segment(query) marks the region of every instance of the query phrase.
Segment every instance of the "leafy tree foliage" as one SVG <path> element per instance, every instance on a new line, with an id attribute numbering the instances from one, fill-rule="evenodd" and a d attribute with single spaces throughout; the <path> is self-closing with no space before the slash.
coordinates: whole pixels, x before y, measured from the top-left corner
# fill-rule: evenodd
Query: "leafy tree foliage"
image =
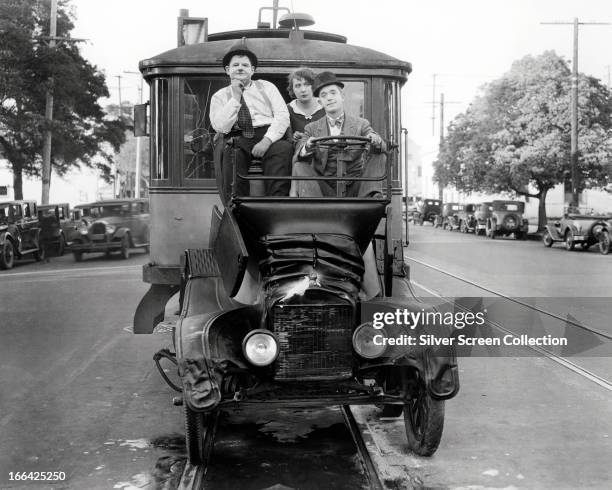
<path id="1" fill-rule="evenodd" d="M 528 56 L 514 63 L 506 75 L 484 86 L 482 94 L 475 99 L 467 110 L 452 122 L 435 167 L 434 179 L 444 185 L 451 184 L 461 191 L 480 191 L 528 196 L 539 199 L 539 227 L 543 228 L 546 222 L 545 202 L 548 191 L 571 176 L 570 155 L 571 127 L 571 77 L 567 62 L 550 50 L 537 57 Z M 578 82 L 579 106 L 578 161 L 579 189 L 604 186 L 609 180 L 612 157 L 612 93 L 598 79 L 580 74 Z"/>
<path id="2" fill-rule="evenodd" d="M 61 176 L 72 167 L 82 164 L 100 169 L 104 177 L 109 178 L 114 153 L 125 139 L 125 122 L 107 117 L 98 103 L 98 99 L 109 95 L 103 74 L 80 55 L 76 42 L 59 41 L 55 48 L 50 48 L 44 36 L 49 36 L 50 0 L 3 0 L 0 4 L 0 156 L 7 159 L 13 172 L 15 197 L 22 198 L 22 175 L 40 175 L 44 134 L 48 126 L 45 116 L 46 90 L 52 88 L 54 99 L 52 130 L 52 167 Z M 59 0 L 57 15 L 57 37 L 69 37 L 74 26 L 72 15 L 65 0 Z"/>

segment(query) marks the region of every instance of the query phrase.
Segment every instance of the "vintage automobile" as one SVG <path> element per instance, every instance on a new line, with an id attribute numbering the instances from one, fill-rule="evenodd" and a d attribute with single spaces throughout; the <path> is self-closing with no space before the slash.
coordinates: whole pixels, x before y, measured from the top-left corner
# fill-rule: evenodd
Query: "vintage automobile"
<path id="1" fill-rule="evenodd" d="M 520 240 L 526 239 L 528 230 L 528 220 L 523 218 L 525 203 L 520 201 L 511 201 L 495 200 L 491 202 L 490 213 L 486 223 L 486 234 L 489 238 L 493 239 L 498 236 L 507 236 L 513 234 L 515 238 Z"/>
<path id="2" fill-rule="evenodd" d="M 38 214 L 41 226 L 41 235 L 46 247 L 55 247 L 58 256 L 62 256 L 66 248 L 71 246 L 75 238 L 80 236 L 79 230 L 83 225 L 81 218 L 81 211 L 71 210 L 69 203 L 38 205 Z"/>
<path id="3" fill-rule="evenodd" d="M 463 233 L 476 232 L 477 221 L 475 215 L 476 208 L 476 204 L 473 204 L 465 204 L 462 210 L 458 213 L 459 223 L 459 230 Z"/>
<path id="4" fill-rule="evenodd" d="M 437 223 L 437 218 L 440 218 L 442 213 L 442 203 L 440 200 L 432 199 L 424 199 L 424 200 L 417 202 L 417 209 L 413 215 L 413 221 L 421 225 L 426 221 L 431 222 L 435 227 L 440 226 Z"/>
<path id="5" fill-rule="evenodd" d="M 117 200 L 100 201 L 88 204 L 81 207 L 87 227 L 80 227 L 79 234 L 72 243 L 71 250 L 76 261 L 81 261 L 84 253 L 104 252 L 108 258 L 114 252 L 120 252 L 122 259 L 130 258 L 130 248 L 144 248 L 147 254 L 149 250 L 150 220 L 148 199 L 115 199 Z"/>
<path id="6" fill-rule="evenodd" d="M 21 258 L 27 255 L 31 255 L 38 261 L 43 260 L 45 256 L 45 249 L 41 237 L 41 231 L 37 214 L 37 207 L 34 201 L 17 200 L 17 201 L 0 202 L 0 269 L 11 269 L 14 264 L 15 258 Z"/>
<path id="7" fill-rule="evenodd" d="M 286 15 L 273 26 L 211 34 L 200 45 L 187 44 L 140 62 L 140 69 L 151 90 L 150 144 L 151 262 L 143 267 L 143 280 L 151 285 L 134 314 L 134 334 L 152 333 L 172 296 L 179 293 L 181 310 L 173 335 L 176 352 L 160 351 L 155 358 L 175 359 L 180 379 L 176 404 L 183 406 L 188 457 L 192 464 L 205 464 L 213 443 L 216 421 L 221 410 L 249 410 L 254 406 L 300 407 L 363 404 L 382 406 L 386 415 L 403 416 L 409 449 L 420 455 L 433 455 L 441 440 L 445 404 L 459 389 L 458 369 L 453 348 L 387 346 L 379 339 L 417 332 L 439 335 L 446 327 L 421 323 L 409 329 L 392 320 L 386 325 L 375 324 L 380 315 L 403 311 L 431 311 L 434 307 L 413 297 L 403 256 L 401 213 L 401 185 L 399 181 L 400 92 L 412 65 L 375 50 L 349 45 L 342 35 L 300 29 L 313 23 L 305 14 Z M 239 42 L 253 50 L 258 58 L 257 77 L 274 83 L 288 102 L 287 73 L 305 64 L 316 70 L 332 70 L 344 84 L 346 112 L 367 118 L 386 143 L 383 197 L 304 197 L 228 196 L 218 188 L 215 173 L 221 164 L 221 149 L 236 151 L 233 138 L 221 138 L 215 151 L 199 152 L 191 143 L 195 136 L 212 138 L 208 110 L 212 94 L 229 83 L 220 60 Z M 342 162 L 346 151 L 368 151 L 365 139 L 336 136 L 316 140 L 314 144 L 328 148 Z M 428 220 L 440 212 L 440 201 L 430 200 L 421 217 Z M 146 112 L 138 108 L 134 127 L 145 128 Z M 234 179 L 262 180 L 267 177 L 235 174 Z M 337 181 L 354 180 L 340 174 Z"/>
<path id="8" fill-rule="evenodd" d="M 457 203 L 444 203 L 442 209 L 442 228 L 449 231 L 458 230 L 460 227 L 460 222 L 459 215 L 464 212 L 464 205 Z"/>
<path id="9" fill-rule="evenodd" d="M 486 235 L 487 223 L 491 216 L 492 208 L 492 202 L 484 202 L 475 205 L 474 216 L 475 220 L 474 233 L 477 235 Z"/>
<path id="10" fill-rule="evenodd" d="M 593 245 L 598 243 L 603 254 L 606 249 L 605 242 L 605 237 L 602 237 L 603 232 L 609 230 L 608 225 L 611 216 L 599 215 L 585 215 L 577 213 L 565 214 L 562 219 L 547 225 L 542 237 L 543 243 L 546 247 L 551 247 L 556 242 L 564 242 L 566 250 L 573 251 L 578 244 L 582 250 L 586 250 Z"/>

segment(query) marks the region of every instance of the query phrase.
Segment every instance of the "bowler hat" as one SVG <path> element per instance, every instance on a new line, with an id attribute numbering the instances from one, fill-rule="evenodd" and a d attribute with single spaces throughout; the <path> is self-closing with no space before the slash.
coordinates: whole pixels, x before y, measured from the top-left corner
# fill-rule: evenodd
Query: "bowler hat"
<path id="1" fill-rule="evenodd" d="M 313 85 L 313 95 L 318 97 L 319 92 L 323 87 L 334 84 L 344 88 L 344 84 L 337 79 L 334 73 L 329 71 L 325 71 L 320 73 L 315 77 Z"/>
<path id="2" fill-rule="evenodd" d="M 232 57 L 236 55 L 247 56 L 254 68 L 256 67 L 258 62 L 257 57 L 253 51 L 247 46 L 246 37 L 242 38 L 230 48 L 230 49 L 224 56 L 222 60 L 223 66 L 228 66 L 230 62 Z"/>

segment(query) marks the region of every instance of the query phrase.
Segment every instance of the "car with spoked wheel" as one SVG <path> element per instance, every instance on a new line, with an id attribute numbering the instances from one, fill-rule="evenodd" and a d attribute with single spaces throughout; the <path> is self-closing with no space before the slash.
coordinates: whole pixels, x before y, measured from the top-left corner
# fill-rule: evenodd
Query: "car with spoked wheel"
<path id="1" fill-rule="evenodd" d="M 149 236 L 150 220 L 148 199 L 117 199 L 113 200 L 95 202 L 87 205 L 87 226 L 79 229 L 79 236 L 75 238 L 71 246 L 72 253 L 76 261 L 81 261 L 84 253 L 105 253 L 108 258 L 117 251 L 123 259 L 129 259 L 131 248 L 143 248 L 147 254 L 149 250 Z"/>
<path id="2" fill-rule="evenodd" d="M 566 214 L 561 220 L 558 220 L 546 226 L 542 239 L 545 246 L 550 248 L 556 242 L 563 242 L 567 251 L 574 251 L 578 245 L 583 250 L 588 250 L 592 245 L 599 244 L 601 253 L 609 253 L 609 237 L 610 229 L 609 224 L 612 216 L 608 215 L 585 215 L 577 213 Z"/>
<path id="3" fill-rule="evenodd" d="M 15 260 L 30 255 L 38 261 L 44 260 L 45 255 L 45 248 L 42 241 L 40 224 L 37 215 L 37 207 L 34 201 L 17 200 L 0 203 L 0 269 L 11 269 L 14 265 Z"/>

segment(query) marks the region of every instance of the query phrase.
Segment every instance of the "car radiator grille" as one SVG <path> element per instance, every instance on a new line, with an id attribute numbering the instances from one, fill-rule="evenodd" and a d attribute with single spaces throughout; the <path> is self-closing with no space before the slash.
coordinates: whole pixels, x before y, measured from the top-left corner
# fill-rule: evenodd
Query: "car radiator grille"
<path id="1" fill-rule="evenodd" d="M 276 380 L 310 379 L 338 379 L 350 377 L 352 372 L 353 357 L 352 353 L 353 309 L 350 305 L 333 305 L 303 304 L 301 305 L 276 305 L 272 311 L 272 328 L 279 340 L 279 355 L 276 362 Z"/>
<path id="2" fill-rule="evenodd" d="M 94 234 L 104 234 L 106 231 L 106 225 L 103 223 L 94 223 L 91 228 L 91 233 Z"/>

